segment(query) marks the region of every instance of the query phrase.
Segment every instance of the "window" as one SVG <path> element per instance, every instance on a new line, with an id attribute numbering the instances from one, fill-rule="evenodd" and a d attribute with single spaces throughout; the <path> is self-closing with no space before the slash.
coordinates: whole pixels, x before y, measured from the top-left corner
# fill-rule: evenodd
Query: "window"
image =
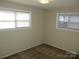
<path id="1" fill-rule="evenodd" d="M 31 13 L 29 12 L 22 12 L 12 11 L 4 10 L 0 10 L 0 29 L 4 29 L 13 28 L 26 27 L 30 27 L 31 25 Z"/>
<path id="2" fill-rule="evenodd" d="M 57 16 L 58 16 L 57 19 L 57 27 L 59 28 L 68 29 L 75 30 L 79 30 L 79 14 L 77 13 L 58 13 Z"/>
<path id="3" fill-rule="evenodd" d="M 17 23 L 16 27 L 29 27 L 30 25 L 30 18 L 31 18 L 29 13 L 17 12 L 16 13 L 16 25 Z"/>

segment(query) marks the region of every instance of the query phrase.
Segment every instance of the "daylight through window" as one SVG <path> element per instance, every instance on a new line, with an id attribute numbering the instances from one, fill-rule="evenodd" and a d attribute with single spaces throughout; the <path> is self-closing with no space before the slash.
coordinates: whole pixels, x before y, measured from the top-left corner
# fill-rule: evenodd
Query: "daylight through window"
<path id="1" fill-rule="evenodd" d="M 18 12 L 5 10 L 0 10 L 0 29 L 5 29 L 12 28 L 25 27 L 30 27 L 31 25 L 31 13 L 29 12 Z"/>
<path id="2" fill-rule="evenodd" d="M 75 30 L 79 30 L 79 14 L 77 13 L 58 13 L 57 16 L 58 16 L 57 19 L 57 27 L 59 28 L 70 29 Z"/>

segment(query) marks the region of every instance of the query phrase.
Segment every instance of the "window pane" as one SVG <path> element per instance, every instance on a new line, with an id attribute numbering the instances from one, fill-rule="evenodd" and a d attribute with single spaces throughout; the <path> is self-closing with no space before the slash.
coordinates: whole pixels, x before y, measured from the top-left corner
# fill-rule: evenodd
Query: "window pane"
<path id="1" fill-rule="evenodd" d="M 59 18 L 58 21 L 58 27 L 61 28 L 68 29 L 79 30 L 79 14 L 78 13 L 76 14 L 77 13 L 73 14 L 75 13 L 65 14 L 66 13 L 62 14 L 63 15 L 59 14 L 58 16 Z"/>
<path id="2" fill-rule="evenodd" d="M 59 20 L 58 18 L 59 22 L 58 23 L 58 27 L 63 28 L 64 28 L 65 24 L 64 26 L 65 22 L 65 17 L 63 16 L 59 16 Z"/>
<path id="3" fill-rule="evenodd" d="M 8 20 L 12 21 L 15 20 L 15 13 L 10 11 L 8 11 L 0 10 L 0 20 Z"/>
<path id="4" fill-rule="evenodd" d="M 68 26 L 68 28 L 77 29 L 79 29 L 79 24 L 77 23 L 69 23 Z"/>
<path id="5" fill-rule="evenodd" d="M 64 20 L 64 16 L 59 16 L 59 21 L 63 22 Z"/>
<path id="6" fill-rule="evenodd" d="M 0 29 L 6 29 L 11 28 L 15 28 L 15 23 L 13 22 L 0 22 Z"/>
<path id="7" fill-rule="evenodd" d="M 70 18 L 70 22 L 73 22 L 76 23 L 74 22 L 79 23 L 79 16 L 71 16 Z"/>
<path id="8" fill-rule="evenodd" d="M 79 29 L 79 16 L 71 16 L 69 20 L 70 20 L 68 23 L 68 28 L 77 29 Z"/>
<path id="9" fill-rule="evenodd" d="M 30 25 L 30 23 L 28 22 L 17 22 L 17 27 L 29 27 Z"/>
<path id="10" fill-rule="evenodd" d="M 18 12 L 16 12 L 16 19 L 19 20 L 30 20 L 30 13 Z"/>
<path id="11" fill-rule="evenodd" d="M 65 16 L 65 22 L 68 22 L 69 18 L 68 16 Z"/>

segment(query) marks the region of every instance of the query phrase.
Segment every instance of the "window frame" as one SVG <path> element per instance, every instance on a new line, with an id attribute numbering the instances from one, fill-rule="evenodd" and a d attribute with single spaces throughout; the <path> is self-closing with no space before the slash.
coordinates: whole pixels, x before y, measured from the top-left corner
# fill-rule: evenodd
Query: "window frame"
<path id="1" fill-rule="evenodd" d="M 30 29 L 32 26 L 32 12 L 31 11 L 21 10 L 14 9 L 4 8 L 0 8 L 0 10 L 9 11 L 14 12 L 15 14 L 15 22 L 14 20 L 15 24 L 15 28 L 10 28 L 0 29 L 0 31 L 13 30 L 21 30 Z M 30 21 L 29 19 L 30 26 L 28 27 L 17 27 L 16 23 L 17 23 L 16 17 L 16 12 L 18 12 L 29 13 L 30 15 Z M 7 22 L 7 21 L 6 20 L 6 22 Z"/>
<path id="2" fill-rule="evenodd" d="M 66 28 L 62 28 L 58 27 L 59 15 L 62 14 L 79 14 L 79 13 L 56 13 L 56 29 L 61 30 L 62 30 L 66 31 L 64 30 L 69 31 L 79 32 L 79 30 Z"/>

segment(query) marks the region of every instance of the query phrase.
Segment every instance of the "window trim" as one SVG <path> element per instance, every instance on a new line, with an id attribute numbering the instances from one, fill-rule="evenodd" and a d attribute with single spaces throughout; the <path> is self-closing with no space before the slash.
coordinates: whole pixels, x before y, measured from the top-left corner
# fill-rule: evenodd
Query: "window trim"
<path id="1" fill-rule="evenodd" d="M 68 31 L 79 32 L 79 30 L 72 29 L 66 28 L 60 28 L 59 29 L 58 24 L 59 19 L 58 21 L 59 18 L 59 14 L 79 14 L 79 13 L 56 13 L 56 28 L 57 30 L 61 30 Z"/>
<path id="2" fill-rule="evenodd" d="M 16 19 L 16 12 L 18 12 L 29 13 L 30 15 L 30 21 L 29 19 L 30 26 L 28 27 L 16 27 L 16 23 L 15 26 L 15 28 L 10 28 L 0 29 L 0 31 L 6 31 L 10 30 L 8 31 L 13 30 L 20 30 L 31 29 L 32 27 L 32 11 L 22 10 L 17 9 L 7 8 L 0 7 L 0 10 L 9 11 L 11 11 L 15 13 L 15 24 L 17 20 Z"/>

